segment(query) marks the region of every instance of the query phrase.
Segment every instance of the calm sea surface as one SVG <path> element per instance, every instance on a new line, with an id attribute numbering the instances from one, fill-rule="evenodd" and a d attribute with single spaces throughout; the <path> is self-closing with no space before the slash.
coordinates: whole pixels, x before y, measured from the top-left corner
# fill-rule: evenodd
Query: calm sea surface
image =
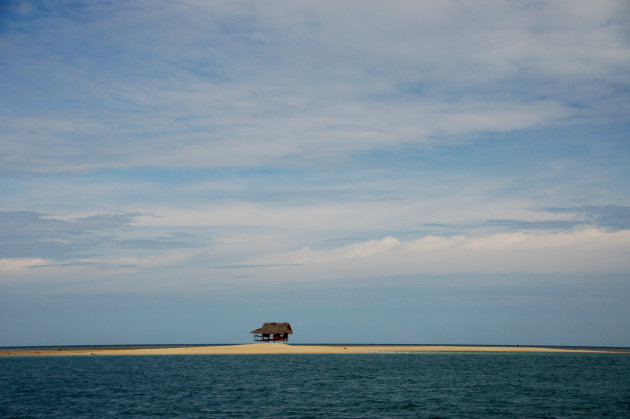
<path id="1" fill-rule="evenodd" d="M 401 353 L 395 354 L 325 355 L 254 355 L 136 356 L 0 357 L 0 417 L 99 417 L 103 416 L 254 417 L 504 417 L 630 417 L 630 355 L 606 354 L 447 353 Z"/>

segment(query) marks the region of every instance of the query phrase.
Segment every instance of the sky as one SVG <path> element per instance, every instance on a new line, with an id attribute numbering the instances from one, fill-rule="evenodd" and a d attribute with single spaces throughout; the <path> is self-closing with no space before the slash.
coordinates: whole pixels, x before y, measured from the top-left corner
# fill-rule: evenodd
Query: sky
<path id="1" fill-rule="evenodd" d="M 54 1 L 1 1 L 0 7 L 0 346 L 207 343 L 250 343 L 250 331 L 267 321 L 291 322 L 295 343 L 365 343 L 630 346 L 630 3 L 623 1 L 239 1 L 162 0 Z"/>

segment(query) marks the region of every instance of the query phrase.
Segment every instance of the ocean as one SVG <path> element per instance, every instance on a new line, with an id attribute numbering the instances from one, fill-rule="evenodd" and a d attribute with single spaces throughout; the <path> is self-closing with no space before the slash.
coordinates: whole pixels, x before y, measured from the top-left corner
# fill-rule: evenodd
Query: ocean
<path id="1" fill-rule="evenodd" d="M 630 417 L 630 354 L 504 353 L 462 353 L 424 352 L 325 355 L 197 355 L 155 356 L 10 356 L 0 357 L 0 417 L 240 417 L 291 418 L 326 417 L 353 418 L 413 417 L 418 418 L 473 418 L 516 417 L 539 418 Z"/>

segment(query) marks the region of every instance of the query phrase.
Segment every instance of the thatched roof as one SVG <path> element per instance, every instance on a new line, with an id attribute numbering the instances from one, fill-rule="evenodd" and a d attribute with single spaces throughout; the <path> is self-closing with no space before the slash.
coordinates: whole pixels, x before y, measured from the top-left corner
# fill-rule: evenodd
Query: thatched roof
<path id="1" fill-rule="evenodd" d="M 290 324 L 286 322 L 281 323 L 269 322 L 265 322 L 261 328 L 252 331 L 249 333 L 258 334 L 282 334 L 286 333 L 289 334 L 293 334 Z"/>

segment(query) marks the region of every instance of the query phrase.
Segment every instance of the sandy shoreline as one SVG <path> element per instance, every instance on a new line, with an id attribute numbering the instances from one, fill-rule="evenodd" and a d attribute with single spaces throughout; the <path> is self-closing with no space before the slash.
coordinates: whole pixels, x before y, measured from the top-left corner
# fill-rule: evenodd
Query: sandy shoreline
<path id="1" fill-rule="evenodd" d="M 261 354 L 345 354 L 403 352 L 534 352 L 577 353 L 630 353 L 625 351 L 612 348 L 590 349 L 550 348 L 543 347 L 489 346 L 430 346 L 372 345 L 368 346 L 356 345 L 337 345 L 323 346 L 291 345 L 275 343 L 267 343 L 265 344 L 247 344 L 224 346 L 190 346 L 147 348 L 122 348 L 118 349 L 106 348 L 71 348 L 49 349 L 0 349 L 0 356 L 60 356 L 93 355 L 107 356 L 116 355 L 212 355 L 247 354 L 252 355 Z"/>

